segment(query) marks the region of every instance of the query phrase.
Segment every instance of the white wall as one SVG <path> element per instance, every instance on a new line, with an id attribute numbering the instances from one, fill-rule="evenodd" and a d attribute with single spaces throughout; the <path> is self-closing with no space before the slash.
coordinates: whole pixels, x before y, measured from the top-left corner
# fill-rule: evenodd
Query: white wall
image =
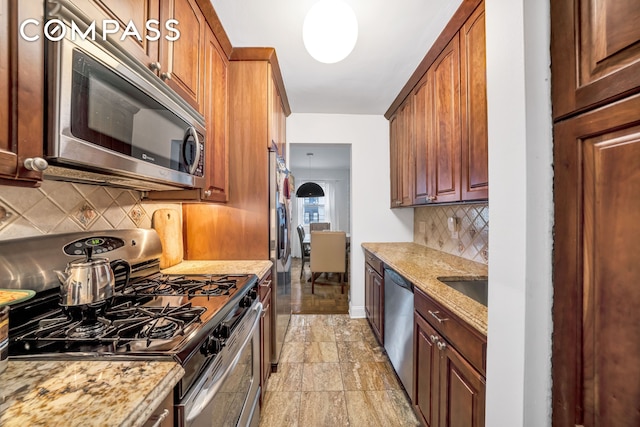
<path id="1" fill-rule="evenodd" d="M 296 169 L 292 168 L 290 172 L 294 175 L 296 189 L 305 181 L 311 181 L 315 182 L 324 181 L 332 181 L 335 186 L 335 197 L 334 216 L 330 229 L 344 231 L 350 234 L 350 206 L 351 202 L 350 191 L 350 170 L 340 169 Z M 298 204 L 299 198 L 291 197 L 292 221 L 292 227 L 297 227 L 298 223 Z M 296 258 L 300 256 L 299 242 L 295 238 L 292 247 L 292 252 Z M 297 237 L 296 233 L 293 237 Z"/>
<path id="2" fill-rule="evenodd" d="M 491 250 L 489 257 L 489 309 L 486 425 L 492 427 L 543 426 L 551 424 L 551 378 L 550 373 L 552 284 L 551 275 L 552 227 L 552 146 L 550 101 L 549 2 L 537 0 L 486 0 L 487 62 L 488 93 L 490 206 L 491 224 L 489 235 Z"/>
<path id="3" fill-rule="evenodd" d="M 411 242 L 413 238 L 413 209 L 400 209 L 390 210 L 389 205 L 390 196 L 389 123 L 383 116 L 323 114 L 292 114 L 287 119 L 287 143 L 308 143 L 315 144 L 330 143 L 351 144 L 351 251 L 350 316 L 355 317 L 364 317 L 364 255 L 360 245 L 364 242 L 386 242 L 390 241 Z"/>

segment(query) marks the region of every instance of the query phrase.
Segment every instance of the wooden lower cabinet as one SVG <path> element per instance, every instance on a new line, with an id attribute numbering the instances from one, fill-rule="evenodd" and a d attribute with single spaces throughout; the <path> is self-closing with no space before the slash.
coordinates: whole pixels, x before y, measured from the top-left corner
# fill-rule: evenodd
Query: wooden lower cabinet
<path id="1" fill-rule="evenodd" d="M 423 313 L 418 307 L 414 314 L 415 321 L 414 336 L 414 409 L 423 424 L 429 427 L 484 427 L 485 417 L 485 378 L 483 373 L 466 360 L 456 348 L 456 343 L 451 341 L 422 315 L 429 316 L 430 312 Z M 453 318 L 447 317 L 446 322 L 456 322 Z M 421 298 L 421 294 L 416 291 L 416 298 Z"/>
<path id="2" fill-rule="evenodd" d="M 171 391 L 159 406 L 146 421 L 142 427 L 170 427 L 174 426 L 174 404 L 173 399 L 174 395 Z"/>
<path id="3" fill-rule="evenodd" d="M 260 321 L 260 359 L 261 371 L 260 382 L 262 393 L 260 399 L 262 400 L 266 389 L 266 385 L 271 372 L 271 343 L 272 329 L 271 290 L 271 275 L 270 273 L 260 281 L 259 290 L 259 294 L 260 300 L 263 305 L 263 312 Z"/>
<path id="4" fill-rule="evenodd" d="M 598 427 L 606 426 L 633 427 L 640 425 L 640 365 L 638 357 L 640 350 L 640 296 L 638 259 L 640 236 L 638 216 L 640 201 L 637 190 L 640 186 L 640 94 L 554 125 L 554 174 L 555 230 L 554 244 L 553 369 L 553 425 L 558 427 L 571 426 Z"/>
<path id="5" fill-rule="evenodd" d="M 384 345 L 384 283 L 382 267 L 382 262 L 369 252 L 365 252 L 365 314 L 374 333 L 380 344 Z"/>

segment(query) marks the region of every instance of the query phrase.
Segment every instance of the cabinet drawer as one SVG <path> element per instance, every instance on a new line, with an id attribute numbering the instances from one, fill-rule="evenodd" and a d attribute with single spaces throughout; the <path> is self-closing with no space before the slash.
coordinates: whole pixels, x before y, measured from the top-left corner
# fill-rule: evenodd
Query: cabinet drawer
<path id="1" fill-rule="evenodd" d="M 272 276 L 271 273 L 269 273 L 263 277 L 260 281 L 259 283 L 258 290 L 259 297 L 261 302 L 265 302 L 264 301 L 268 293 L 271 289 L 272 279 L 271 280 Z"/>
<path id="2" fill-rule="evenodd" d="M 414 297 L 414 302 L 415 310 L 440 334 L 471 364 L 483 375 L 486 375 L 486 337 L 474 329 L 461 319 L 452 313 L 430 297 L 420 289 L 415 288 Z"/>
<path id="3" fill-rule="evenodd" d="M 380 260 L 371 253 L 365 250 L 365 261 L 376 271 L 381 275 L 383 275 L 383 264 L 381 260 Z"/>

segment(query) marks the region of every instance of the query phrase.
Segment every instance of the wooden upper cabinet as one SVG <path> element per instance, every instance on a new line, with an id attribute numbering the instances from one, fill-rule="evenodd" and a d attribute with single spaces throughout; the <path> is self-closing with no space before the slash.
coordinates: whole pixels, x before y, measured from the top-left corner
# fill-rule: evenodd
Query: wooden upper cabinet
<path id="1" fill-rule="evenodd" d="M 269 149 L 274 144 L 277 148 L 279 154 L 286 160 L 286 117 L 280 94 L 273 73 L 269 85 L 269 91 L 268 96 L 270 105 L 269 118 L 269 136 L 267 141 Z"/>
<path id="2" fill-rule="evenodd" d="M 19 24 L 29 17 L 41 20 L 41 28 L 44 15 L 44 2 L 2 1 L 0 5 L 0 184 L 7 184 L 25 186 L 38 186 L 42 178 L 42 172 L 28 170 L 24 165 L 26 159 L 43 156 L 44 114 L 44 47 L 43 36 L 38 41 L 28 42 L 19 36 Z"/>
<path id="3" fill-rule="evenodd" d="M 461 121 L 462 125 L 461 144 L 462 169 L 461 182 L 461 200 L 488 199 L 488 134 L 486 82 L 486 47 L 484 3 L 482 3 L 463 26 L 460 32 L 461 64 Z"/>
<path id="4" fill-rule="evenodd" d="M 459 39 L 457 34 L 442 52 L 430 70 L 433 74 L 434 99 L 433 108 L 433 126 L 434 185 L 432 194 L 437 202 L 460 201 L 460 136 L 461 132 L 460 119 L 460 62 Z"/>
<path id="5" fill-rule="evenodd" d="M 204 17 L 195 0 L 164 0 L 163 5 L 163 22 L 167 19 L 176 19 L 179 23 L 176 27 L 180 32 L 180 37 L 174 42 L 161 38 L 160 61 L 163 67 L 160 71 L 160 77 L 197 110 L 202 113 L 202 94 L 203 88 L 202 84 L 205 30 L 206 24 Z"/>
<path id="6" fill-rule="evenodd" d="M 207 123 L 206 148 L 206 186 L 202 191 L 202 199 L 210 201 L 226 202 L 228 198 L 228 113 L 227 105 L 228 61 L 213 32 L 208 28 L 205 34 L 204 77 L 204 85 L 203 95 L 205 119 Z"/>
<path id="7" fill-rule="evenodd" d="M 202 75 L 201 103 L 206 124 L 205 147 L 205 186 L 201 189 L 158 191 L 152 191 L 147 194 L 147 200 L 160 200 L 194 202 L 227 202 L 229 195 L 229 178 L 228 129 L 229 125 L 228 104 L 228 71 L 229 61 L 213 31 L 205 23 Z"/>
<path id="8" fill-rule="evenodd" d="M 413 126 L 413 110 L 411 102 L 406 102 L 401 111 L 401 137 L 399 147 L 400 169 L 399 180 L 400 186 L 401 206 L 411 206 L 413 202 L 414 151 Z"/>
<path id="9" fill-rule="evenodd" d="M 486 80 L 486 50 L 484 2 L 480 0 L 463 2 L 385 115 L 390 119 L 391 156 L 392 170 L 391 195 L 392 207 L 488 199 L 488 146 Z M 403 115 L 404 108 L 411 110 L 409 114 Z M 400 118 L 409 118 L 406 123 Z"/>
<path id="10" fill-rule="evenodd" d="M 640 90 L 640 27 L 637 22 L 640 15 L 640 2 L 636 0 L 559 0 L 551 2 L 552 60 L 553 92 L 553 117 L 556 119 L 586 110 Z"/>
<path id="11" fill-rule="evenodd" d="M 413 108 L 412 103 L 409 99 L 400 108 L 395 117 L 391 119 L 390 126 L 390 168 L 391 190 L 391 207 L 410 206 L 413 204 L 414 155 L 413 150 Z"/>
<path id="12" fill-rule="evenodd" d="M 392 208 L 400 206 L 401 202 L 401 191 L 399 191 L 399 170 L 400 172 L 398 149 L 400 137 L 399 132 L 399 124 L 402 120 L 399 118 L 399 114 L 397 114 L 391 118 L 390 123 L 390 192 L 390 207 Z"/>
<path id="13" fill-rule="evenodd" d="M 146 22 L 151 19 L 160 21 L 160 0 L 92 0 L 109 18 L 117 20 L 123 30 L 131 20 L 140 31 L 144 31 Z M 134 36 L 129 36 L 122 42 L 126 50 L 137 59 L 152 69 L 158 66 L 159 56 L 159 41 L 148 40 L 143 32 L 141 40 Z M 163 23 L 155 27 L 164 35 Z"/>
<path id="14" fill-rule="evenodd" d="M 433 119 L 433 83 L 432 74 L 428 72 L 423 78 L 419 84 L 413 96 L 414 124 L 414 148 L 415 152 L 414 165 L 414 181 L 413 188 L 414 192 L 413 199 L 414 204 L 423 204 L 432 201 L 431 197 L 431 193 L 433 185 L 433 168 L 432 164 L 433 160 L 432 145 Z"/>

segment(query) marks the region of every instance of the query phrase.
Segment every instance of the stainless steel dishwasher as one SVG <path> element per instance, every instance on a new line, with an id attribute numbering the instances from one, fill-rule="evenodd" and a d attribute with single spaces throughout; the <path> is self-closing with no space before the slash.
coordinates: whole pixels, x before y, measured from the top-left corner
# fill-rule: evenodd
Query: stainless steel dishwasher
<path id="1" fill-rule="evenodd" d="M 385 268 L 384 273 L 384 346 L 388 356 L 408 395 L 413 399 L 413 360 L 414 300 L 413 285 L 393 270 Z"/>

